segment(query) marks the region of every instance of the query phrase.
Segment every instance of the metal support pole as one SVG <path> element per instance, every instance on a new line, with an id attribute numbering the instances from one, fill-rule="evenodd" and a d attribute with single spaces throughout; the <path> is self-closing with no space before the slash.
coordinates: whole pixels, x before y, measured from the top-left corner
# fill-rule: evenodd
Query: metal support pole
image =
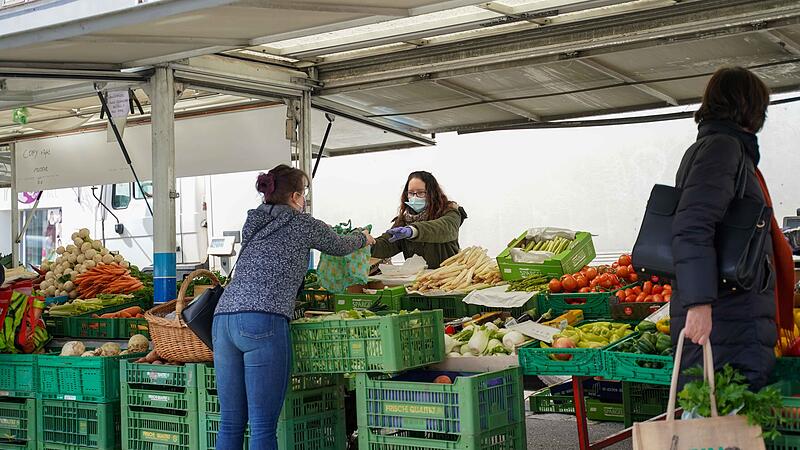
<path id="1" fill-rule="evenodd" d="M 20 249 L 18 240 L 19 234 L 19 206 L 17 186 L 16 167 L 16 154 L 15 143 L 11 142 L 9 145 L 9 149 L 11 157 L 11 199 L 11 241 L 12 267 L 17 267 L 18 265 Z"/>
<path id="2" fill-rule="evenodd" d="M 298 138 L 297 149 L 299 157 L 298 161 L 300 169 L 310 177 L 312 173 L 313 153 L 311 135 L 311 92 L 304 91 L 299 103 Z M 306 210 L 309 214 L 313 213 L 313 191 L 312 180 L 309 178 L 309 191 L 306 200 Z"/>
<path id="3" fill-rule="evenodd" d="M 153 222 L 154 240 L 153 244 L 154 258 L 154 302 L 166 302 L 176 297 L 176 246 L 175 201 L 177 197 L 175 176 L 174 115 L 175 89 L 173 71 L 166 67 L 157 67 L 151 79 L 152 162 L 153 198 L 154 209 Z"/>

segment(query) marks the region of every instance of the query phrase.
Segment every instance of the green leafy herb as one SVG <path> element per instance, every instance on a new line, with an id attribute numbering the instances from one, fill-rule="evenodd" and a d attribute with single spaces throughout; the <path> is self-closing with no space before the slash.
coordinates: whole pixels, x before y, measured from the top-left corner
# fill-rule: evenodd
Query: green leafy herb
<path id="1" fill-rule="evenodd" d="M 720 417 L 734 413 L 746 416 L 750 424 L 761 426 L 764 439 L 774 439 L 781 435 L 775 428 L 785 420 L 775 411 L 780 411 L 782 407 L 782 398 L 780 392 L 773 387 L 766 387 L 756 393 L 749 390 L 746 378 L 729 365 L 725 365 L 722 371 L 718 371 L 715 375 L 715 381 L 717 408 Z M 706 417 L 711 416 L 710 403 L 710 387 L 705 380 L 690 381 L 679 394 L 679 403 L 684 410 L 693 411 L 699 416 Z M 684 371 L 685 375 L 702 379 L 703 373 L 702 368 L 693 368 Z"/>

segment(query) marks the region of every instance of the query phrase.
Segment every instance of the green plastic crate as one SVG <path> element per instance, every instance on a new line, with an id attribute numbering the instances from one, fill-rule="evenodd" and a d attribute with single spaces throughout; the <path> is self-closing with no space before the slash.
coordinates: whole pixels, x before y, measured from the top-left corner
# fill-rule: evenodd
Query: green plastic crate
<path id="1" fill-rule="evenodd" d="M 67 328 L 69 337 L 77 338 L 104 339 L 115 339 L 118 334 L 118 319 L 104 319 L 90 317 L 96 313 L 91 314 L 65 318 Z"/>
<path id="2" fill-rule="evenodd" d="M 625 341 L 638 337 L 640 333 L 635 333 L 614 344 L 604 351 L 606 368 L 609 378 L 615 380 L 664 385 L 670 386 L 674 364 L 674 356 L 667 356 L 631 353 L 616 350 Z M 659 368 L 645 367 L 645 364 L 655 364 Z"/>
<path id="3" fill-rule="evenodd" d="M 196 364 L 174 365 L 162 365 L 138 363 L 128 360 L 120 360 L 120 381 L 133 387 L 159 390 L 163 390 L 171 388 L 197 388 L 199 385 L 200 372 L 204 366 Z"/>
<path id="4" fill-rule="evenodd" d="M 535 317 L 539 307 L 539 301 L 538 296 L 534 296 L 520 307 L 508 308 L 494 307 L 490 307 L 465 303 L 467 315 L 471 316 L 488 312 L 505 311 L 515 318 L 519 317 L 526 313 L 530 313 L 531 317 Z"/>
<path id="5" fill-rule="evenodd" d="M 498 264 L 503 280 L 514 281 L 537 275 L 542 275 L 556 278 L 568 273 L 575 273 L 592 261 L 596 255 L 591 235 L 590 233 L 582 232 L 577 232 L 575 245 L 567 250 L 540 264 L 524 263 L 515 263 L 511 257 L 511 249 L 516 247 L 527 235 L 527 231 L 515 240 L 510 247 L 503 251 L 497 258 Z"/>
<path id="6" fill-rule="evenodd" d="M 6 399 L 0 400 L 0 449 L 7 448 L 14 448 L 30 450 L 35 450 L 37 445 L 36 424 L 36 400 L 33 398 L 17 398 L 13 399 Z"/>
<path id="7" fill-rule="evenodd" d="M 522 375 L 518 366 L 507 369 L 485 373 L 463 373 L 420 370 L 406 373 L 396 378 L 386 379 L 380 376 L 376 379 L 368 374 L 357 374 L 357 406 L 359 427 L 377 428 L 450 434 L 476 435 L 525 420 Z M 448 375 L 454 384 L 437 384 L 432 381 L 439 375 Z"/>
<path id="8" fill-rule="evenodd" d="M 548 293 L 543 293 L 539 298 L 539 307 L 540 311 L 544 312 L 552 309 L 552 313 L 556 316 L 560 315 L 569 310 L 583 310 L 584 318 L 588 320 L 595 319 L 608 319 L 612 317 L 611 306 L 617 300 L 615 294 L 619 291 L 637 286 L 635 283 L 612 291 L 606 292 L 574 293 L 560 293 L 556 294 Z M 629 319 L 621 318 L 620 321 L 634 321 L 634 319 Z"/>
<path id="9" fill-rule="evenodd" d="M 362 309 L 367 309 L 377 301 L 386 306 L 388 310 L 397 311 L 402 309 L 402 298 L 406 295 L 405 286 L 397 286 L 395 287 L 389 287 L 379 290 L 374 294 L 361 293 L 357 294 L 346 293 L 334 295 L 334 311 L 338 312 L 343 310 Z"/>
<path id="10" fill-rule="evenodd" d="M 50 335 L 57 337 L 81 337 L 104 338 L 112 339 L 118 337 L 123 338 L 127 336 L 118 336 L 116 322 L 109 325 L 91 327 L 86 330 L 87 336 L 78 335 L 80 328 L 73 319 L 90 319 L 93 314 L 99 315 L 117 311 L 130 307 L 139 306 L 146 311 L 153 306 L 152 300 L 150 301 L 134 301 L 114 306 L 107 307 L 78 316 L 66 317 L 55 317 L 44 314 L 43 319 Z M 121 320 L 119 319 L 102 319 L 103 321 L 108 320 Z M 114 333 L 110 334 L 109 333 L 113 327 Z"/>
<path id="11" fill-rule="evenodd" d="M 624 382 L 623 385 L 623 402 L 625 414 L 625 426 L 630 427 L 633 423 L 646 421 L 652 418 L 660 415 L 666 412 L 669 399 L 669 386 Z"/>
<path id="12" fill-rule="evenodd" d="M 531 412 L 535 414 L 548 414 L 553 413 L 575 415 L 574 399 L 573 395 L 554 395 L 549 388 L 545 388 L 533 393 L 529 398 L 529 407 Z"/>
<path id="13" fill-rule="evenodd" d="M 800 380 L 800 357 L 787 357 L 785 356 L 777 359 L 773 370 L 772 379 L 776 382 L 782 380 Z"/>
<path id="14" fill-rule="evenodd" d="M 135 335 L 140 334 L 150 339 L 149 326 L 146 319 L 142 318 L 131 318 L 127 319 L 112 319 L 118 321 L 117 334 L 117 338 L 126 339 Z"/>
<path id="15" fill-rule="evenodd" d="M 443 310 L 443 318 L 452 319 L 459 319 L 465 317 L 470 316 L 467 311 L 467 306 L 463 301 L 465 295 L 461 294 L 438 296 L 425 296 L 418 294 L 410 294 L 401 299 L 402 309 L 409 311 L 417 310 L 424 311 Z"/>
<path id="16" fill-rule="evenodd" d="M 124 450 L 195 450 L 200 448 L 200 444 L 198 423 L 200 414 L 196 410 L 182 413 L 165 414 L 141 411 L 135 411 L 130 409 L 123 409 L 123 418 L 122 441 Z"/>
<path id="17" fill-rule="evenodd" d="M 783 434 L 774 440 L 765 440 L 767 450 L 795 450 L 800 449 L 800 435 Z"/>
<path id="18" fill-rule="evenodd" d="M 58 400 L 45 400 L 40 400 L 37 419 L 38 427 L 38 441 L 47 448 L 59 448 L 51 444 L 110 450 L 119 448 L 120 422 L 120 407 L 119 402 L 105 403 L 92 403 Z"/>
<path id="19" fill-rule="evenodd" d="M 39 395 L 44 399 L 69 400 L 103 403 L 120 400 L 120 360 L 138 358 L 146 355 L 146 353 L 132 354 L 123 356 L 107 357 L 99 357 L 61 356 L 57 353 L 38 355 L 38 377 Z"/>
<path id="20" fill-rule="evenodd" d="M 38 388 L 37 380 L 38 376 L 37 365 L 38 358 L 37 355 L 27 354 L 0 354 L 0 399 L 3 397 L 19 397 L 30 398 L 34 397 Z"/>
<path id="21" fill-rule="evenodd" d="M 569 310 L 583 310 L 584 318 L 588 320 L 593 319 L 606 319 L 610 318 L 610 302 L 613 295 L 611 292 L 595 292 L 591 293 L 545 294 L 539 296 L 539 308 L 543 313 L 551 309 L 554 317 L 562 314 Z"/>
<path id="22" fill-rule="evenodd" d="M 534 341 L 518 349 L 519 361 L 525 375 L 596 376 L 612 379 L 609 375 L 606 367 L 604 351 L 614 343 L 602 348 L 542 348 L 540 341 Z M 553 355 L 572 355 L 569 360 L 557 360 L 550 357 Z M 579 322 L 576 327 L 596 321 L 590 321 Z"/>
<path id="23" fill-rule="evenodd" d="M 43 318 L 46 328 L 49 334 L 54 337 L 65 337 L 69 336 L 69 331 L 65 317 L 57 317 L 45 315 L 44 314 Z"/>
<path id="24" fill-rule="evenodd" d="M 310 376 L 296 376 L 291 378 L 281 414 L 280 420 L 294 419 L 300 417 L 341 410 L 344 408 L 343 377 L 339 375 L 312 375 Z M 198 365 L 200 374 L 200 385 L 198 397 L 198 405 L 205 414 L 219 414 L 220 410 L 217 392 L 215 368 L 209 365 Z"/>
<path id="25" fill-rule="evenodd" d="M 298 299 L 301 303 L 306 303 L 310 306 L 307 309 L 317 311 L 333 311 L 334 301 L 334 294 L 323 289 L 317 286 L 309 285 L 310 286 L 305 286 Z"/>
<path id="26" fill-rule="evenodd" d="M 585 399 L 586 415 L 587 419 L 596 421 L 607 422 L 624 422 L 625 415 L 623 409 L 623 405 L 621 404 L 603 402 L 595 399 Z"/>
<path id="27" fill-rule="evenodd" d="M 343 450 L 347 447 L 347 443 L 343 410 L 303 417 L 296 420 L 279 420 L 277 429 L 278 449 L 283 450 L 301 450 L 305 449 L 322 450 Z M 215 450 L 220 423 L 220 415 L 209 414 L 200 417 L 201 450 Z M 249 425 L 245 433 L 244 448 L 246 450 L 249 445 L 250 432 Z"/>
<path id="28" fill-rule="evenodd" d="M 780 391 L 782 398 L 782 404 L 783 408 L 780 411 L 780 416 L 786 421 L 780 425 L 776 428 L 783 433 L 796 433 L 800 434 L 800 398 L 794 396 L 800 393 L 800 381 L 794 380 L 782 380 L 772 386 Z"/>
<path id="29" fill-rule="evenodd" d="M 377 372 L 394 373 L 438 362 L 444 359 L 444 327 L 442 311 L 425 311 L 409 314 L 394 314 L 359 320 L 331 320 L 291 324 L 294 370 L 294 374 Z"/>
<path id="30" fill-rule="evenodd" d="M 381 431 L 359 426 L 358 434 L 359 450 L 511 450 L 519 450 L 527 448 L 527 439 L 524 421 L 477 435 L 445 435 L 415 431 Z"/>

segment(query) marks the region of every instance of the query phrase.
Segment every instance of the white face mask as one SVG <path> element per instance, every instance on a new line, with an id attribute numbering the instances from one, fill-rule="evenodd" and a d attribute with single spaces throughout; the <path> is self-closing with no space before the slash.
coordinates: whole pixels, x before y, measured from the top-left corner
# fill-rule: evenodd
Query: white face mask
<path id="1" fill-rule="evenodd" d="M 413 196 L 408 198 L 410 199 L 404 203 L 417 213 L 423 212 L 427 205 L 426 199 Z"/>

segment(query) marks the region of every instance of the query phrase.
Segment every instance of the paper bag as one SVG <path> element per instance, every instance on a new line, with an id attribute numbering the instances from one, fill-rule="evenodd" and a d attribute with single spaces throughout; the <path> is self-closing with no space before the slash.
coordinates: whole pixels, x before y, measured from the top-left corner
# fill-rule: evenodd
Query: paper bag
<path id="1" fill-rule="evenodd" d="M 632 434 L 634 450 L 766 450 L 760 426 L 750 426 L 744 416 L 718 416 L 715 397 L 713 357 L 710 343 L 706 343 L 703 347 L 704 375 L 711 388 L 711 417 L 686 420 L 675 420 L 675 405 L 677 397 L 677 385 L 685 337 L 682 329 L 677 346 L 666 421 L 635 423 Z"/>
<path id="2" fill-rule="evenodd" d="M 728 450 L 738 449 L 743 450 L 764 450 L 765 446 L 760 427 L 748 425 L 747 419 L 742 416 L 726 416 L 687 420 L 681 420 L 635 423 L 633 433 L 633 450 L 698 450 L 702 449 L 715 450 L 721 449 Z"/>

